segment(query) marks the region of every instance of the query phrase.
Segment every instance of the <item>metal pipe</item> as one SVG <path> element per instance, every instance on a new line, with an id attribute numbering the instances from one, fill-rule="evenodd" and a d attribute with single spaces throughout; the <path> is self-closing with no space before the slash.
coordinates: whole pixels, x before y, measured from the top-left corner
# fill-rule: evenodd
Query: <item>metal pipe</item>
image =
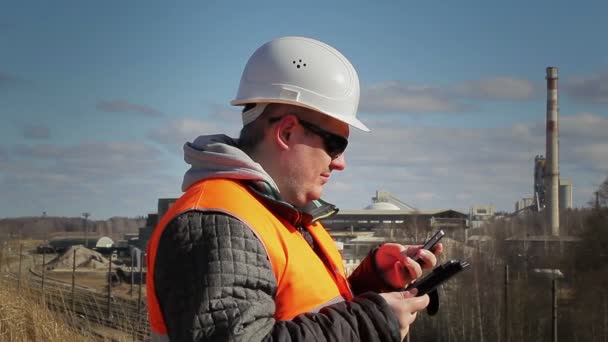
<path id="1" fill-rule="evenodd" d="M 559 236 L 559 169 L 558 114 L 559 110 L 558 105 L 558 71 L 557 67 L 547 67 L 546 71 L 547 89 L 546 133 L 546 158 L 547 204 L 546 211 L 548 226 L 551 230 L 552 236 Z"/>

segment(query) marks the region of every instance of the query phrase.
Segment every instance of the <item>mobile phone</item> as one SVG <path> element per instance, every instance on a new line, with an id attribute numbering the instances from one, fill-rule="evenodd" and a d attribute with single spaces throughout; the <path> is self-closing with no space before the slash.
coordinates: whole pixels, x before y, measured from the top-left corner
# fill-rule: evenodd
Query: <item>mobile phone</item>
<path id="1" fill-rule="evenodd" d="M 425 242 L 421 249 L 431 250 L 437 243 L 445 234 L 444 230 L 439 230 L 428 240 Z M 423 263 L 421 259 L 417 256 L 416 256 L 412 259 L 420 264 L 422 264 Z"/>
<path id="2" fill-rule="evenodd" d="M 465 261 L 451 260 L 433 269 L 433 271 L 411 283 L 405 290 L 410 290 L 416 288 L 418 291 L 416 296 L 422 296 L 432 291 L 455 275 L 471 265 Z"/>

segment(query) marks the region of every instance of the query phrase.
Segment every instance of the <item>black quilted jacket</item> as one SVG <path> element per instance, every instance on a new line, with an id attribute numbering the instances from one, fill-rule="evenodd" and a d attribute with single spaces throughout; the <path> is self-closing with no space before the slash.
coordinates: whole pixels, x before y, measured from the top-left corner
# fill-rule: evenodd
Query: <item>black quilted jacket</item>
<path id="1" fill-rule="evenodd" d="M 263 246 L 249 228 L 233 217 L 218 213 L 206 213 L 191 211 L 179 215 L 166 227 L 158 247 L 154 280 L 159 302 L 171 341 L 347 341 L 400 341 L 399 325 L 390 308 L 381 296 L 374 292 L 364 291 L 381 291 L 382 284 L 373 269 L 369 255 L 349 279 L 354 293 L 358 295 L 354 300 L 335 304 L 326 307 L 319 312 L 302 314 L 289 321 L 278 321 L 273 318 L 275 307 L 274 298 L 277 286 L 270 263 Z"/>

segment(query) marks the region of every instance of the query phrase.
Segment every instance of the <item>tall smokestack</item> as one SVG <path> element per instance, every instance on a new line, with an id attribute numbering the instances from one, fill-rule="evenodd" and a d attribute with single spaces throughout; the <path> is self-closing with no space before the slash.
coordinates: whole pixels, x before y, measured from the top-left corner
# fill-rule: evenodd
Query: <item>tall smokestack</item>
<path id="1" fill-rule="evenodd" d="M 546 135 L 546 170 L 547 208 L 546 206 L 547 221 L 553 236 L 559 236 L 559 173 L 558 118 L 558 71 L 557 67 L 546 67 L 547 90 Z"/>

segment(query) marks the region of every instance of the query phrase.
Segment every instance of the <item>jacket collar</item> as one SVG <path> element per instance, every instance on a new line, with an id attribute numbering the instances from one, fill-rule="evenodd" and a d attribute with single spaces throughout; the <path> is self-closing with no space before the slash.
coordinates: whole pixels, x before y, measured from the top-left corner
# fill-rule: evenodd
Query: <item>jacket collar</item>
<path id="1" fill-rule="evenodd" d="M 256 197 L 276 215 L 285 220 L 296 227 L 305 227 L 319 220 L 327 218 L 336 214 L 339 210 L 336 206 L 322 200 L 315 200 L 303 207 L 296 207 L 282 200 L 279 194 L 266 184 L 260 181 L 248 181 L 247 185 L 253 192 Z"/>

